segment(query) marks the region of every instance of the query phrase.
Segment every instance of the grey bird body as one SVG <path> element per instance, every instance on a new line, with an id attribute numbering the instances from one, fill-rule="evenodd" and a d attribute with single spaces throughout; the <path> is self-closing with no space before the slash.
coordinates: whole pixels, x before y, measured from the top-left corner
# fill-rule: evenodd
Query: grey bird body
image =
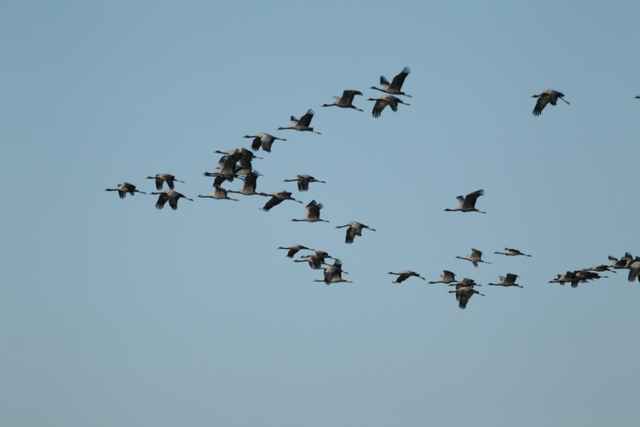
<path id="1" fill-rule="evenodd" d="M 458 207 L 454 209 L 445 209 L 445 211 L 450 212 L 454 211 L 469 212 L 477 212 L 485 214 L 487 213 L 479 210 L 475 208 L 476 202 L 479 197 L 484 195 L 484 190 L 480 189 L 464 196 L 460 196 L 456 197 L 459 203 Z"/>
<path id="2" fill-rule="evenodd" d="M 191 201 L 193 201 L 193 199 L 188 198 L 181 193 L 177 192 L 173 190 L 168 189 L 161 192 L 152 192 L 151 195 L 160 195 L 155 206 L 159 210 L 164 208 L 164 205 L 168 202 L 171 208 L 175 211 L 178 207 L 178 200 L 181 198 Z"/>
<path id="3" fill-rule="evenodd" d="M 120 198 L 123 199 L 125 198 L 127 194 L 134 196 L 136 192 L 144 194 L 146 194 L 147 193 L 137 190 L 135 185 L 125 182 L 121 184 L 118 184 L 116 188 L 112 189 L 105 189 L 105 191 L 117 191 Z"/>
<path id="4" fill-rule="evenodd" d="M 356 236 L 362 236 L 362 230 L 366 228 L 372 231 L 376 231 L 376 230 L 356 221 L 351 221 L 344 225 L 338 226 L 335 228 L 341 228 L 348 227 L 346 232 L 345 243 L 349 244 L 353 243 Z"/>
<path id="5" fill-rule="evenodd" d="M 560 92 L 550 89 L 545 89 L 541 94 L 532 96 L 537 99 L 536 104 L 532 113 L 535 117 L 541 115 L 542 111 L 545 107 L 549 103 L 554 106 L 556 105 L 558 99 L 560 99 L 570 106 L 570 103 L 564 99 L 564 94 Z"/>
<path id="6" fill-rule="evenodd" d="M 358 95 L 362 96 L 363 95 L 360 91 L 354 90 L 344 90 L 342 97 L 334 96 L 335 100 L 333 104 L 323 104 L 322 107 L 327 107 L 336 106 L 342 108 L 349 108 L 357 110 L 362 112 L 363 110 L 355 107 L 352 103 L 353 102 L 354 96 Z"/>
<path id="7" fill-rule="evenodd" d="M 370 88 L 372 89 L 384 92 L 388 94 L 395 95 L 401 95 L 409 97 L 412 96 L 408 95 L 401 91 L 401 89 L 407 76 L 409 75 L 411 71 L 409 67 L 404 67 L 400 74 L 395 76 L 391 83 L 382 75 L 380 77 L 380 88 L 373 86 Z"/>

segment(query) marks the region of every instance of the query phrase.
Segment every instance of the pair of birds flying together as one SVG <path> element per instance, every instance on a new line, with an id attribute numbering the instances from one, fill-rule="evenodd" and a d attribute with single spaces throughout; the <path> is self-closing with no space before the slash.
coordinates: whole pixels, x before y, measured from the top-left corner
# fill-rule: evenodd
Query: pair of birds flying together
<path id="1" fill-rule="evenodd" d="M 354 221 L 351 221 L 346 224 L 335 227 L 338 228 L 347 228 L 345 239 L 345 243 L 352 244 L 356 236 L 362 236 L 362 229 L 368 229 L 375 232 L 376 230 L 362 223 Z M 320 211 L 323 207 L 322 203 L 318 203 L 313 199 L 306 207 L 307 215 L 301 219 L 292 219 L 292 221 L 299 222 L 328 222 L 330 221 L 320 219 Z"/>
<path id="2" fill-rule="evenodd" d="M 394 95 L 412 97 L 401 90 L 405 80 L 412 70 L 405 66 L 401 73 L 395 76 L 391 83 L 383 76 L 380 76 L 380 88 L 373 86 L 370 88 L 387 94 L 379 98 L 369 98 L 368 101 L 375 101 L 372 113 L 372 117 L 379 118 L 383 110 L 388 106 L 396 113 L 399 104 L 410 105 Z M 353 105 L 353 100 L 356 95 L 363 96 L 362 92 L 355 90 L 345 90 L 341 97 L 334 96 L 335 101 L 331 104 L 323 104 L 322 107 L 327 107 L 336 106 L 342 108 L 351 108 L 360 111 L 362 110 Z"/>
<path id="3" fill-rule="evenodd" d="M 159 174 L 154 177 L 148 177 L 148 179 L 154 179 L 158 190 L 161 190 L 165 181 L 170 188 L 160 192 L 152 192 L 151 195 L 160 195 L 155 206 L 158 209 L 163 209 L 166 203 L 169 202 L 170 207 L 175 211 L 178 207 L 177 203 L 180 198 L 184 198 L 187 200 L 193 201 L 193 199 L 188 198 L 181 193 L 174 191 L 174 181 L 180 182 L 173 175 L 167 174 Z M 107 189 L 104 191 L 117 191 L 121 199 L 125 198 L 127 194 L 133 196 L 137 193 L 147 194 L 147 193 L 137 190 L 136 185 L 125 182 L 122 184 L 118 184 L 116 188 L 112 189 Z"/>

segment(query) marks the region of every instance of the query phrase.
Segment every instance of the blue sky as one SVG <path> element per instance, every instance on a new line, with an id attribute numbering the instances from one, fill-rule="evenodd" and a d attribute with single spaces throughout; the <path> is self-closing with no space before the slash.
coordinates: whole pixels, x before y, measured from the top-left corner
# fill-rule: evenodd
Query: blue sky
<path id="1" fill-rule="evenodd" d="M 547 283 L 559 273 L 608 262 L 607 255 L 640 254 L 637 214 L 640 99 L 637 19 L 640 7 L 632 2 L 411 2 L 237 3 L 219 6 L 209 2 L 23 2 L 3 2 L 0 17 L 0 138 L 3 150 L 0 298 L 0 424 L 15 426 L 256 426 L 490 425 L 495 426 L 635 426 L 640 422 L 637 294 L 623 272 L 574 288 Z M 221 151 L 251 145 L 243 136 L 260 132 L 286 138 L 254 162 L 260 192 L 290 191 L 305 204 L 314 199 L 323 204 L 322 217 L 331 223 L 291 223 L 305 214 L 304 205 L 286 201 L 266 214 L 259 209 L 267 199 L 240 196 L 240 203 L 196 198 L 213 190 L 203 172 L 214 170 Z M 324 250 L 342 260 L 352 284 L 315 284 L 322 274 L 287 258 L 277 247 L 295 243 Z M 156 191 L 148 175 L 171 173 L 184 182 L 175 188 L 196 201 L 180 200 L 178 211 L 154 209 L 155 196 L 140 194 L 123 200 L 105 190 L 127 180 L 147 192 Z M 397 285 L 387 272 L 408 269 L 434 281 L 445 268 L 484 285 L 463 312 L 446 286 L 412 279 Z M 390 79 L 407 66 L 412 70 L 403 88 L 411 105 L 370 117 L 380 74 Z M 562 91 L 571 105 L 548 106 L 539 118 L 531 115 L 537 94 L 546 88 Z M 477 207 L 488 215 L 442 212 L 457 205 L 455 197 L 483 188 Z M 323 135 L 275 130 L 314 108 L 313 127 Z M 364 111 L 320 107 L 348 88 L 364 92 L 353 103 Z M 356 220 L 375 228 L 346 246 L 340 225 Z M 300 194 L 288 180 L 301 172 L 325 181 Z M 506 273 L 516 273 L 524 289 L 486 287 Z M 493 264 L 475 267 L 455 256 L 467 256 L 474 246 Z M 515 246 L 532 257 L 505 258 L 492 252 Z M 236 180 L 224 187 L 239 190 Z"/>

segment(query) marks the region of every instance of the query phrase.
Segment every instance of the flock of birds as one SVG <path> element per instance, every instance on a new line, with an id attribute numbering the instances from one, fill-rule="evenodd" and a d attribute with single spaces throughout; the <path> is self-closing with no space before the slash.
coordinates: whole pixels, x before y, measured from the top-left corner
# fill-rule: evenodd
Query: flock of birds
<path id="1" fill-rule="evenodd" d="M 579 283 L 585 283 L 590 280 L 609 277 L 607 276 L 602 276 L 597 272 L 603 272 L 607 271 L 615 273 L 617 269 L 629 269 L 628 279 L 631 283 L 636 280 L 640 281 L 639 275 L 640 269 L 640 257 L 636 256 L 635 258 L 627 251 L 621 259 L 611 256 L 607 256 L 611 263 L 610 265 L 602 264 L 593 266 L 582 270 L 568 271 L 564 274 L 557 274 L 557 277 L 548 283 L 558 283 L 562 285 L 569 282 L 573 288 L 577 287 Z"/>
<path id="2" fill-rule="evenodd" d="M 274 142 L 287 140 L 265 133 L 243 136 L 252 139 L 251 150 L 240 148 L 218 153 L 222 154 L 216 171 L 202 174 L 214 178 L 214 191 L 207 195 L 198 195 L 199 198 L 238 201 L 227 194 L 234 193 L 249 196 L 256 195 L 269 198 L 261 209 L 266 212 L 287 200 L 299 203 L 304 203 L 295 199 L 290 191 L 279 191 L 268 194 L 256 191 L 258 178 L 262 175 L 251 166 L 254 159 L 262 159 L 253 153 L 262 150 L 270 154 Z M 640 257 L 633 257 L 628 251 L 621 259 L 610 256 L 611 265 L 599 265 L 558 275 L 548 283 L 570 284 L 575 288 L 580 283 L 606 277 L 598 273 L 608 271 L 615 273 L 617 269 L 629 269 L 628 280 L 632 282 L 637 279 L 640 283 Z M 312 270 L 323 270 L 323 278 L 313 280 L 328 285 L 341 282 L 354 283 L 341 277 L 348 272 L 342 269 L 342 260 L 330 256 L 327 252 L 296 244 L 277 248 L 287 251 L 286 257 L 293 258 L 301 251 L 311 251 L 308 255 L 300 257 L 293 262 L 307 262 Z M 372 111 L 373 118 L 379 118 L 386 106 L 396 113 L 399 104 L 410 105 L 397 96 L 412 97 L 402 91 L 402 87 L 411 70 L 406 66 L 390 83 L 384 76 L 380 76 L 380 88 L 372 85 L 371 89 L 384 92 L 383 97 L 367 99 L 375 102 Z M 162 210 L 167 203 L 176 211 L 179 199 L 194 200 L 175 190 L 175 183 L 184 183 L 171 174 L 164 173 L 146 177 L 154 180 L 157 191 L 149 194 L 158 196 L 155 207 Z M 456 279 L 453 272 L 445 269 L 439 280 L 427 282 L 431 284 L 443 283 L 456 288 L 447 292 L 455 294 L 459 308 L 465 309 L 470 298 L 475 294 L 485 296 L 474 288 L 482 285 L 469 278 Z M 570 106 L 563 93 L 550 89 L 546 89 L 533 97 L 537 99 L 532 115 L 539 116 L 548 104 L 556 106 L 558 98 Z M 474 212 L 486 214 L 476 208 L 477 199 L 485 194 L 483 189 L 458 197 L 459 207 L 443 210 L 449 212 Z M 315 112 L 310 109 L 299 119 L 291 115 L 291 125 L 277 130 L 293 130 L 318 134 L 311 125 Z M 348 108 L 363 112 L 353 104 L 354 97 L 364 95 L 358 90 L 344 90 L 341 97 L 334 96 L 335 100 L 332 104 L 323 104 L 322 107 Z M 345 244 L 352 244 L 356 236 L 361 236 L 364 229 L 377 231 L 361 222 L 351 221 L 335 228 L 346 228 Z M 330 222 L 319 217 L 323 204 L 313 200 L 306 205 L 306 214 L 303 218 L 291 220 L 297 222 Z M 283 182 L 296 182 L 299 192 L 307 192 L 311 183 L 326 183 L 310 175 L 300 174 Z M 136 193 L 148 194 L 137 189 L 135 185 L 125 182 L 105 191 L 117 191 L 121 199 Z M 471 262 L 476 268 L 481 263 L 492 264 L 482 259 L 484 253 L 472 247 L 470 255 L 455 257 Z M 515 287 L 524 288 L 515 282 L 519 276 L 508 272 L 498 283 L 488 283 L 489 286 Z M 398 276 L 393 283 L 401 283 L 412 277 L 427 280 L 412 270 L 387 273 Z M 233 182 L 235 178 L 243 181 L 242 188 L 236 191 L 223 188 L 225 181 Z M 505 248 L 504 252 L 496 251 L 497 255 L 532 257 L 512 248 Z M 333 260 L 332 264 L 326 263 L 327 258 Z M 163 189 L 165 183 L 168 189 Z"/>

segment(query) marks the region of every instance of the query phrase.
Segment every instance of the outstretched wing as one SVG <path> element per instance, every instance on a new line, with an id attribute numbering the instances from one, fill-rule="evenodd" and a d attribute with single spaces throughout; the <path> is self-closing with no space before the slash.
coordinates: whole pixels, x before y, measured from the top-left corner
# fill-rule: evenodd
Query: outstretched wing
<path id="1" fill-rule="evenodd" d="M 467 195 L 464 200 L 464 205 L 462 206 L 466 209 L 475 209 L 475 205 L 477 198 L 483 195 L 484 195 L 484 190 L 480 189 Z"/>
<path id="2" fill-rule="evenodd" d="M 264 206 L 262 209 L 263 211 L 268 212 L 270 209 L 279 204 L 284 200 L 274 196 L 273 196 Z"/>
<path id="3" fill-rule="evenodd" d="M 411 71 L 408 67 L 404 67 L 401 73 L 394 77 L 394 78 L 391 84 L 391 88 L 397 89 L 400 90 L 406 78 Z"/>
<path id="4" fill-rule="evenodd" d="M 309 126 L 314 114 L 313 110 L 309 109 L 306 114 L 301 117 L 301 118 L 298 122 L 299 125 L 308 127 Z"/>
<path id="5" fill-rule="evenodd" d="M 341 99 L 348 104 L 351 104 L 353 100 L 355 95 L 363 95 L 360 91 L 354 90 L 345 90 L 344 89 L 343 94 Z"/>
<path id="6" fill-rule="evenodd" d="M 160 194 L 156 204 L 155 207 L 158 209 L 163 209 L 164 205 L 165 205 L 169 198 L 167 194 L 165 193 L 161 193 L 163 194 Z"/>
<path id="7" fill-rule="evenodd" d="M 550 100 L 548 96 L 547 95 L 543 95 L 539 97 L 538 98 L 536 104 L 532 113 L 535 116 L 539 116 L 542 112 L 542 111 L 549 102 Z M 555 105 L 555 102 L 552 102 L 552 105 Z"/>

